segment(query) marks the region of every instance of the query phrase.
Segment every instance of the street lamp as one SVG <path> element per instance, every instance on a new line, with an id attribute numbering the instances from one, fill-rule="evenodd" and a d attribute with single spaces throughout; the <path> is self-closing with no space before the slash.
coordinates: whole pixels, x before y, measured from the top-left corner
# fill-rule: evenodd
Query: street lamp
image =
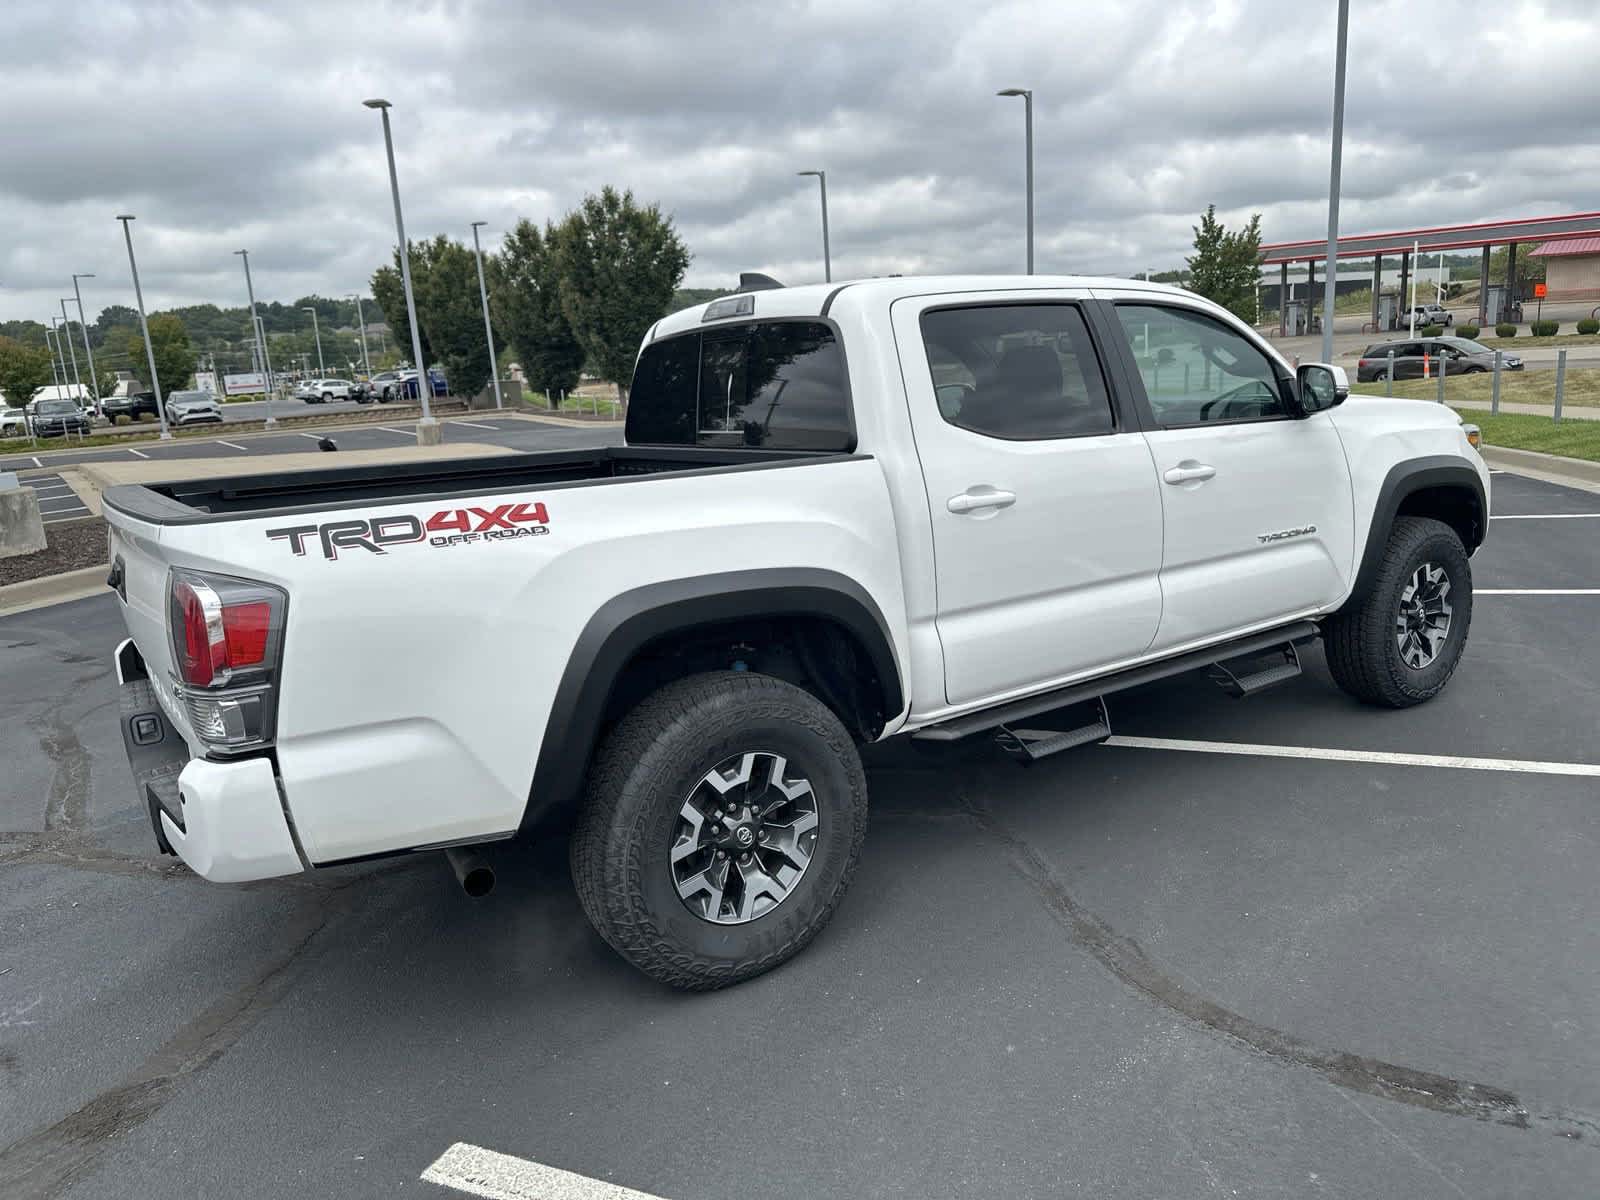
<path id="1" fill-rule="evenodd" d="M 797 176 L 814 176 L 818 178 L 820 187 L 825 276 L 825 282 L 831 282 L 831 256 L 829 242 L 829 227 L 825 170 L 808 170 L 797 172 Z"/>
<path id="2" fill-rule="evenodd" d="M 59 298 L 66 343 L 71 359 L 73 381 L 78 390 L 80 400 L 83 393 L 83 388 L 77 367 L 75 349 L 71 336 L 70 323 L 70 318 L 67 313 L 65 298 Z M 58 332 L 58 343 L 61 339 L 61 334 Z"/>
<path id="3" fill-rule="evenodd" d="M 103 417 L 103 401 L 98 388 L 99 381 L 92 354 L 92 349 L 87 331 L 87 324 L 78 281 L 83 278 L 94 278 L 94 273 L 79 273 L 72 276 L 76 301 L 91 380 L 91 389 L 95 400 L 96 414 Z"/>
<path id="4" fill-rule="evenodd" d="M 303 307 L 302 311 L 308 312 L 312 315 L 319 366 L 319 378 L 326 374 L 322 351 L 317 313 L 315 307 Z"/>
<path id="5" fill-rule="evenodd" d="M 257 315 L 247 249 L 242 249 L 232 252 L 243 260 L 251 317 L 253 333 L 258 349 L 268 412 L 263 427 L 270 428 L 276 425 L 272 407 L 274 384 L 264 325 Z"/>
<path id="6" fill-rule="evenodd" d="M 352 296 L 356 304 L 358 315 L 358 323 L 364 372 L 370 382 L 371 376 L 370 363 L 365 332 L 365 325 L 360 296 L 358 292 Z"/>
<path id="7" fill-rule="evenodd" d="M 161 440 L 169 440 L 172 436 L 168 427 L 153 350 L 131 238 L 131 221 L 137 218 L 131 215 L 119 215 L 115 218 L 122 223 L 129 256 L 130 265 L 140 317 L 140 321 L 151 378 L 151 386 L 155 397 Z"/>
<path id="8" fill-rule="evenodd" d="M 392 106 L 386 99 L 368 99 L 363 102 L 366 107 L 380 111 L 393 199 L 403 287 L 411 336 L 414 360 L 418 373 L 418 391 L 423 415 L 417 424 L 417 442 L 423 445 L 437 444 L 441 439 L 441 431 L 436 420 L 432 417 L 430 404 L 432 385 L 422 350 L 409 263 L 409 248 L 404 231 L 402 211 L 388 110 Z"/>
<path id="9" fill-rule="evenodd" d="M 48 352 L 49 350 L 53 378 L 58 397 L 63 389 L 62 374 L 57 365 L 57 356 L 59 352 L 59 337 L 52 345 L 52 339 L 55 335 L 54 317 L 53 315 L 49 317 L 50 324 L 45 328 L 44 334 Z"/>
<path id="10" fill-rule="evenodd" d="M 487 222 L 474 220 L 471 224 L 473 235 L 478 277 L 491 371 L 491 378 L 494 390 L 497 410 L 503 408 L 503 404 L 494 348 L 494 341 L 484 274 L 482 254 L 478 231 Z"/>
<path id="11" fill-rule="evenodd" d="M 1336 63 L 1332 126 L 1328 230 L 1323 309 L 1322 361 L 1332 363 L 1334 350 L 1333 331 L 1337 281 L 1337 252 L 1347 46 L 1349 0 L 1338 0 Z"/>
<path id="12" fill-rule="evenodd" d="M 1025 107 L 1026 189 L 1027 238 L 1027 274 L 1034 274 L 1034 186 L 1032 95 L 1031 89 L 1009 88 L 995 93 L 1001 97 L 1023 97 Z"/>

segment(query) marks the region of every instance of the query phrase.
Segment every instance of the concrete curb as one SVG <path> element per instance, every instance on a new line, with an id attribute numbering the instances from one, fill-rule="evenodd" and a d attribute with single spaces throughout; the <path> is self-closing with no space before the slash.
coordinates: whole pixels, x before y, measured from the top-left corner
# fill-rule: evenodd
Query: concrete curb
<path id="1" fill-rule="evenodd" d="M 7 585 L 0 586 L 0 618 L 48 606 L 90 597 L 107 592 L 106 577 L 108 567 L 104 564 L 78 570 Z"/>
<path id="2" fill-rule="evenodd" d="M 1523 450 L 1485 445 L 1482 450 L 1483 457 L 1491 465 L 1518 474 L 1594 493 L 1600 494 L 1600 463 Z"/>

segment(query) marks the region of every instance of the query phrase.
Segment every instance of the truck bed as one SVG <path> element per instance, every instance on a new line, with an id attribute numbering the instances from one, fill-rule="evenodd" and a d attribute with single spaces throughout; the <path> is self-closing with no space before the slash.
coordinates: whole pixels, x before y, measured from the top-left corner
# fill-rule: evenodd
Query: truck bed
<path id="1" fill-rule="evenodd" d="M 684 475 L 738 472 L 863 457 L 829 452 L 683 447 L 600 447 L 573 451 L 526 452 L 472 459 L 342 467 L 291 472 L 263 473 L 158 484 L 114 486 L 103 493 L 103 505 L 133 518 L 154 524 L 173 525 L 253 518 L 268 514 L 320 512 L 369 502 L 469 496 L 535 486 L 542 489 L 592 486 L 669 473 Z"/>

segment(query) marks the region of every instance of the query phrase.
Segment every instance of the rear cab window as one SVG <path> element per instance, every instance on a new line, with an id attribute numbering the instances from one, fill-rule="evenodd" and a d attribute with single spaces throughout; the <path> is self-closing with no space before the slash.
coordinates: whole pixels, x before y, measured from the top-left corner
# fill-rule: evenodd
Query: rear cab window
<path id="1" fill-rule="evenodd" d="M 636 365 L 626 419 L 626 437 L 630 444 L 758 448 L 850 452 L 856 443 L 844 353 L 831 323 L 802 319 L 721 325 L 654 341 L 644 348 Z"/>

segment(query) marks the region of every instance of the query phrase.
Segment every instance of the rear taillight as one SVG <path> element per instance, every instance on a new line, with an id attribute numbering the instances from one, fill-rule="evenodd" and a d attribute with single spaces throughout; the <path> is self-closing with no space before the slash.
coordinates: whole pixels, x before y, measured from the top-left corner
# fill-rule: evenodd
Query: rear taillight
<path id="1" fill-rule="evenodd" d="M 270 743 L 275 718 L 275 689 L 287 600 L 282 590 L 258 582 L 176 569 L 170 576 L 169 619 L 177 697 L 187 706 L 195 735 L 212 750 L 223 752 L 257 749 Z"/>

